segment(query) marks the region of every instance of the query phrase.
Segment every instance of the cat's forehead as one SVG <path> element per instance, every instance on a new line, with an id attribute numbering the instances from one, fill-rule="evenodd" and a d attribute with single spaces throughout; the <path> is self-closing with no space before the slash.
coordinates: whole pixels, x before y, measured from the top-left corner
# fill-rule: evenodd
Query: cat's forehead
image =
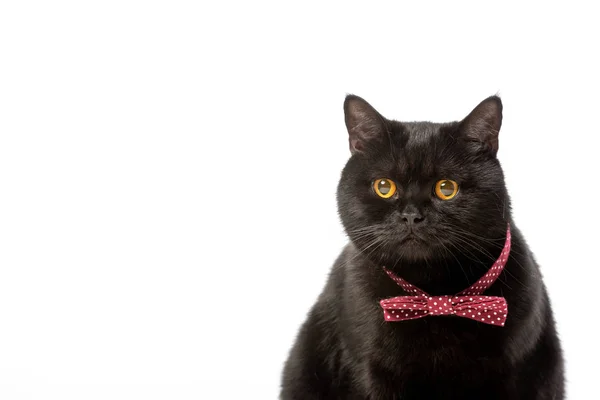
<path id="1" fill-rule="evenodd" d="M 407 123 L 402 123 L 397 132 L 398 133 L 405 137 L 405 141 L 404 145 L 408 148 L 412 147 L 417 149 L 426 146 L 436 144 L 433 142 L 438 142 L 443 139 L 441 130 L 444 125 L 436 123 L 424 122 L 409 122 Z"/>
<path id="2" fill-rule="evenodd" d="M 406 122 L 401 125 L 400 129 L 397 129 L 402 135 L 406 137 L 406 146 L 414 145 L 418 146 L 432 141 L 436 137 L 438 133 L 440 128 L 438 124 L 434 124 L 425 122 Z"/>
<path id="3" fill-rule="evenodd" d="M 433 176 L 444 163 L 446 150 L 452 141 L 448 131 L 448 126 L 444 124 L 424 122 L 411 122 L 396 125 L 392 132 L 392 143 L 394 156 L 394 166 L 398 173 L 404 176 L 421 177 Z"/>

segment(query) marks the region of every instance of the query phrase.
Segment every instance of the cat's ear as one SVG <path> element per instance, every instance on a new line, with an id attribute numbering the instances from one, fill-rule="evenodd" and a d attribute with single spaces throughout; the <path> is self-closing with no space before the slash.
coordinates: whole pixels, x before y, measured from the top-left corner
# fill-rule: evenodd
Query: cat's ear
<path id="1" fill-rule="evenodd" d="M 349 134 L 349 146 L 352 154 L 363 151 L 370 143 L 381 140 L 386 133 L 386 120 L 370 104 L 360 97 L 353 95 L 347 95 L 344 102 L 345 123 Z"/>
<path id="2" fill-rule="evenodd" d="M 498 150 L 498 137 L 502 122 L 502 112 L 503 108 L 501 100 L 498 96 L 490 96 L 474 108 L 468 116 L 461 121 L 459 129 L 463 138 L 471 142 L 475 142 L 482 145 L 482 148 L 490 152 L 495 156 Z"/>

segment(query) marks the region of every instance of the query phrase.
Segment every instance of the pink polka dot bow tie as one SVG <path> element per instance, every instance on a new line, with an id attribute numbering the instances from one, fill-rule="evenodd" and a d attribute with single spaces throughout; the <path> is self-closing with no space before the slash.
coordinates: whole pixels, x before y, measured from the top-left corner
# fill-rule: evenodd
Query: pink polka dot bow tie
<path id="1" fill-rule="evenodd" d="M 494 283 L 504 268 L 509 256 L 511 245 L 511 238 L 510 227 L 508 227 L 505 244 L 500 256 L 486 274 L 470 287 L 455 295 L 433 296 L 414 286 L 387 269 L 384 270 L 393 280 L 407 292 L 414 294 L 409 296 L 402 296 L 381 300 L 380 304 L 383 309 L 385 321 L 403 321 L 431 316 L 444 316 L 452 315 L 472 319 L 476 321 L 499 326 L 504 326 L 507 316 L 507 303 L 503 297 L 487 296 L 480 295 Z"/>

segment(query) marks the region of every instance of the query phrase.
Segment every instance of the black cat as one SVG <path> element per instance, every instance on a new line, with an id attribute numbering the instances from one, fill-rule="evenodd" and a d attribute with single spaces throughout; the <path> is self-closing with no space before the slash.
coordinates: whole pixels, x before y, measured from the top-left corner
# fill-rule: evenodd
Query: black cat
<path id="1" fill-rule="evenodd" d="M 502 102 L 496 95 L 485 99 L 464 120 L 449 123 L 401 122 L 386 119 L 360 97 L 349 95 L 344 102 L 345 120 L 352 154 L 343 171 L 338 188 L 339 214 L 350 241 L 335 263 L 322 293 L 303 324 L 283 370 L 280 399 L 397 399 L 558 400 L 564 398 L 564 378 L 562 350 L 555 328 L 552 310 L 539 268 L 523 237 L 511 217 L 510 202 L 500 164 L 496 157 L 502 117 Z M 474 285 L 504 257 L 506 266 L 481 289 L 483 298 L 468 305 L 457 297 L 443 297 L 447 315 L 430 315 L 432 301 L 406 286 L 402 287 L 391 277 L 399 277 L 432 296 L 452 296 Z M 416 304 L 386 310 L 387 320 L 380 301 L 402 295 Z M 503 249 L 510 227 L 512 247 L 506 257 Z M 389 320 L 406 311 L 413 319 Z M 505 326 L 500 310 L 507 305 L 508 309 Z"/>

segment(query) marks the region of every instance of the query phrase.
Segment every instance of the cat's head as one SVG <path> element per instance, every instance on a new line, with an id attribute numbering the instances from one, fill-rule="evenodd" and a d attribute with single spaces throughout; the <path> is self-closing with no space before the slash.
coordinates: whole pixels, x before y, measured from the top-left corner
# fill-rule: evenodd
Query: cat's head
<path id="1" fill-rule="evenodd" d="M 369 258 L 388 264 L 403 260 L 417 262 L 452 257 L 457 253 L 477 252 L 477 246 L 485 248 L 486 239 L 503 237 L 509 217 L 509 201 L 500 164 L 497 159 L 498 138 L 502 120 L 502 104 L 499 97 L 492 96 L 484 100 L 462 120 L 445 123 L 417 122 L 402 122 L 386 119 L 367 102 L 358 96 L 348 95 L 344 103 L 345 121 L 349 136 L 351 156 L 343 171 L 338 188 L 338 208 L 343 225 L 352 242 Z"/>

